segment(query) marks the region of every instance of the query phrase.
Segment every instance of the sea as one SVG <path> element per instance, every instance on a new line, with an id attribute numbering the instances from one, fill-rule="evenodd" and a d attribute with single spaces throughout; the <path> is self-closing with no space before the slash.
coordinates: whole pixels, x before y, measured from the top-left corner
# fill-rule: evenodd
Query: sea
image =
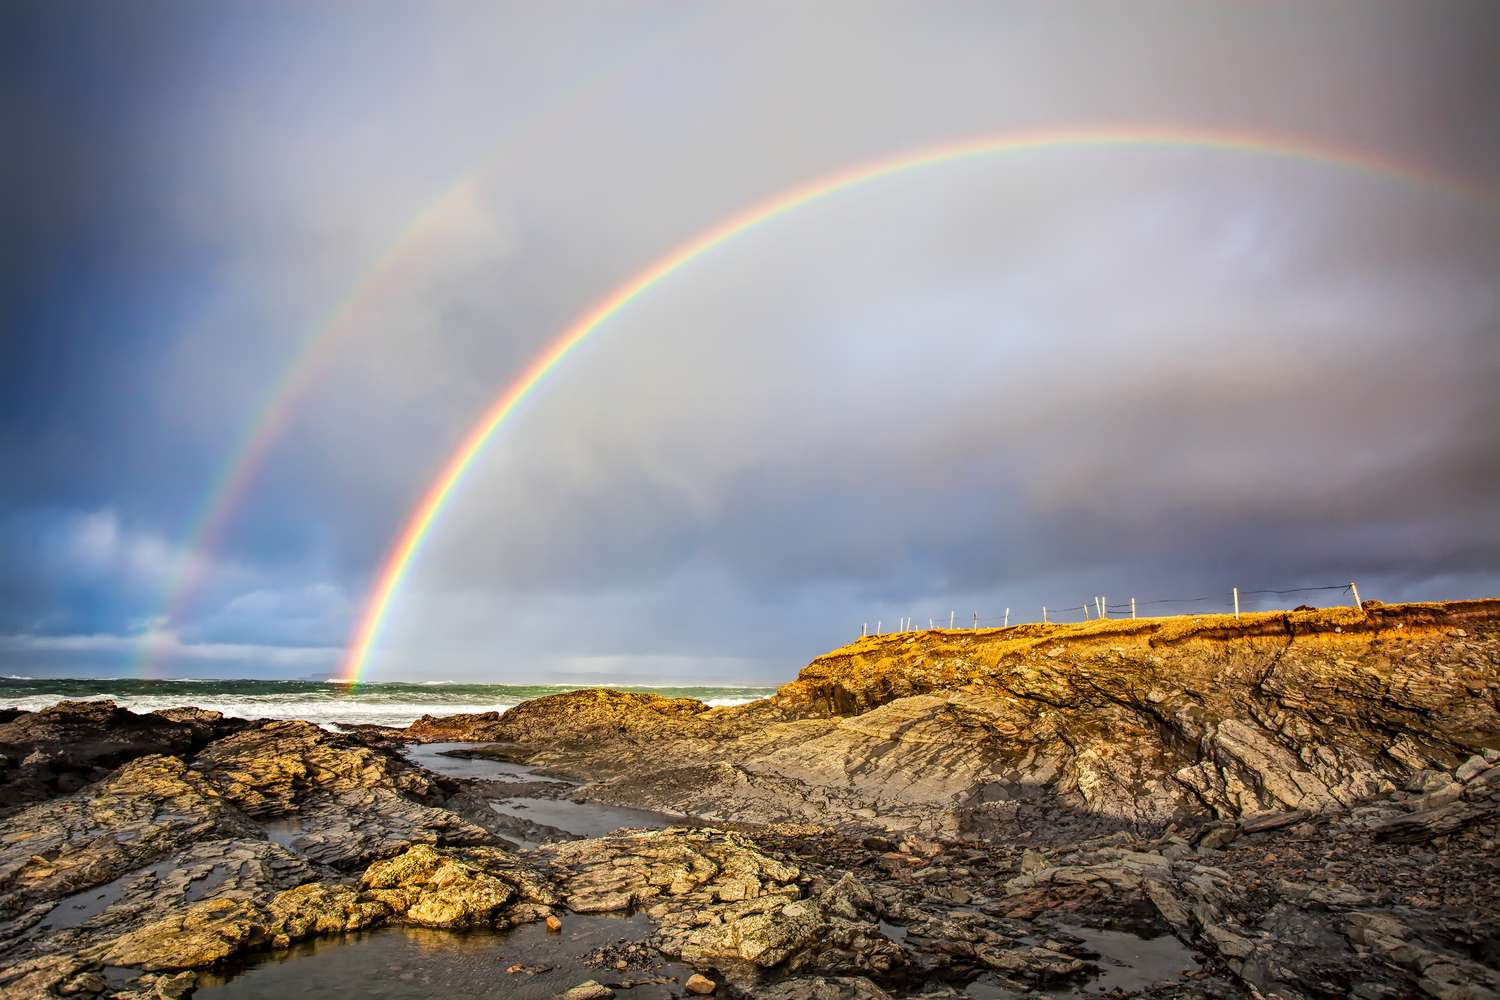
<path id="1" fill-rule="evenodd" d="M 17 708 L 34 711 L 62 700 L 110 700 L 137 713 L 188 706 L 218 711 L 227 716 L 257 719 L 302 719 L 331 729 L 360 724 L 406 726 L 425 713 L 437 716 L 506 710 L 524 700 L 595 685 L 565 684 L 531 685 L 482 684 L 439 681 L 347 683 L 297 680 L 219 680 L 76 679 L 0 677 L 0 708 Z M 712 706 L 738 705 L 771 695 L 774 687 L 608 685 L 616 689 L 698 699 Z"/>

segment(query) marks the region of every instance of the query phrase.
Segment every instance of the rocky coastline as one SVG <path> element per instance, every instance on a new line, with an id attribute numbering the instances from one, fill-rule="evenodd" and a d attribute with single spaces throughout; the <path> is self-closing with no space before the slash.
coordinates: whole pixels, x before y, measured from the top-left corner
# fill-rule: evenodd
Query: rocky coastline
<path id="1" fill-rule="evenodd" d="M 191 710 L 136 714 L 96 701 L 0 715 L 0 996 L 208 997 L 240 967 L 305 945 L 415 928 L 494 936 L 494 995 L 591 997 L 696 995 L 834 998 L 1026 996 L 1500 998 L 1500 600 L 978 630 L 938 630 L 867 638 L 817 658 L 770 699 L 732 708 L 602 688 L 541 697 L 503 713 L 423 719 L 404 729 L 364 726 L 336 734 L 305 722 L 248 722 Z M 591 922 L 628 932 L 564 960 L 516 935 L 533 927 L 564 937 Z"/>

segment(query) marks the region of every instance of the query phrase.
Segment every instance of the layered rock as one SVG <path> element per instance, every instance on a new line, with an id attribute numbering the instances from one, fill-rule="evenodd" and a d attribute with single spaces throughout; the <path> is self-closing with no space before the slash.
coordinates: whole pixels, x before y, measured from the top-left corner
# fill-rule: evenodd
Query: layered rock
<path id="1" fill-rule="evenodd" d="M 554 897 L 545 882 L 499 849 L 506 842 L 453 810 L 470 805 L 439 778 L 385 753 L 304 723 L 276 722 L 248 728 L 210 744 L 190 762 L 174 756 L 139 757 L 82 791 L 25 807 L 8 818 L 0 843 L 0 989 L 9 996 L 45 995 L 65 987 L 73 993 L 95 993 L 100 965 L 123 965 L 164 972 L 205 967 L 258 948 L 280 946 L 309 935 L 357 929 L 393 920 L 426 926 L 495 926 L 545 913 Z M 169 979 L 170 989 L 191 990 L 191 982 Z M 339 873 L 365 866 L 353 884 Z"/>
<path id="2" fill-rule="evenodd" d="M 226 803 L 213 784 L 176 757 L 150 756 L 131 762 L 86 792 L 28 807 L 7 820 L 5 833 L 0 838 L 0 914 L 12 917 L 23 910 L 110 881 L 138 867 L 207 839 L 261 837 L 258 827 Z"/>
<path id="3" fill-rule="evenodd" d="M 136 756 L 82 791 L 15 809 L 0 840 L 0 992 L 11 995 L 185 996 L 196 971 L 310 937 L 399 923 L 436 928 L 496 928 L 567 913 L 645 913 L 649 937 L 601 956 L 598 973 L 568 979 L 599 994 L 663 980 L 610 978 L 644 952 L 679 960 L 715 982 L 716 995 L 871 1000 L 889 996 L 1011 995 L 1081 986 L 1114 962 L 1106 934 L 1135 934 L 1172 959 L 1161 988 L 1135 983 L 1131 996 L 1500 997 L 1500 675 L 1500 602 L 1228 617 L 875 637 L 818 659 L 772 700 L 731 710 L 631 693 L 590 691 L 541 698 L 502 715 L 432 723 L 369 742 L 297 722 L 247 725 L 172 755 Z M 464 733 L 502 741 L 494 753 L 589 779 L 567 793 L 674 811 L 722 826 L 610 835 L 513 852 L 497 837 L 475 788 L 417 768 L 384 748 L 389 741 Z M 111 712 L 90 707 L 106 729 L 120 723 Z M 119 991 L 120 968 L 140 977 Z"/>
<path id="4" fill-rule="evenodd" d="M 837 972 L 852 969 L 889 971 L 903 962 L 900 950 L 879 931 L 873 896 L 850 874 L 816 894 L 805 892 L 807 881 L 798 868 L 767 855 L 745 836 L 714 830 L 670 831 L 620 835 L 547 847 L 543 853 L 562 874 L 567 907 L 580 912 L 606 912 L 641 908 L 658 923 L 657 945 L 666 954 L 697 967 L 745 965 L 761 968 Z"/>
<path id="5" fill-rule="evenodd" d="M 313 883 L 291 888 L 263 901 L 251 897 L 221 896 L 145 925 L 106 944 L 95 955 L 103 964 L 139 967 L 151 971 L 205 968 L 256 948 L 281 947 L 310 936 L 359 930 L 396 920 L 424 927 L 456 928 L 505 926 L 514 919 L 534 919 L 557 899 L 541 878 L 498 850 L 441 851 L 420 844 L 391 859 L 369 866 L 356 885 Z M 518 901 L 529 905 L 510 913 Z"/>
<path id="6" fill-rule="evenodd" d="M 768 822 L 820 819 L 931 834 L 1121 825 L 1155 828 L 1196 817 L 1242 818 L 1292 809 L 1321 810 L 1388 793 L 1423 768 L 1449 768 L 1477 751 L 1500 745 L 1500 601 L 1249 615 L 1125 621 L 973 631 L 941 630 L 869 638 L 817 659 L 768 703 L 713 712 L 684 710 L 681 718 L 621 696 L 579 691 L 529 703 L 504 716 L 497 732 L 534 763 L 596 778 L 584 793 L 611 801 L 725 820 Z"/>
<path id="7" fill-rule="evenodd" d="M 103 777 L 120 764 L 151 754 L 191 754 L 209 742 L 250 725 L 244 720 L 226 719 L 220 713 L 188 708 L 140 714 L 119 707 L 109 700 L 63 701 L 37 712 L 15 712 L 0 724 L 0 810 L 70 792 Z"/>
<path id="8" fill-rule="evenodd" d="M 441 804 L 448 798 L 434 777 L 379 749 L 367 747 L 304 721 L 272 722 L 216 742 L 199 755 L 198 764 L 228 799 L 250 816 L 272 825 L 291 848 L 315 863 L 345 868 L 366 863 L 414 842 L 457 845 L 494 843 L 493 833 Z M 488 810 L 478 809 L 467 815 L 481 819 Z"/>

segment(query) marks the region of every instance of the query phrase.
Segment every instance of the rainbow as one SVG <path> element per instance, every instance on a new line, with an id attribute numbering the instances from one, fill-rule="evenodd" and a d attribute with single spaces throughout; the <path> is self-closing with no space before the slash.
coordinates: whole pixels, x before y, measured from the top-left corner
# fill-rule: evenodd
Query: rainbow
<path id="1" fill-rule="evenodd" d="M 357 685 L 396 591 L 438 514 L 488 440 L 527 396 L 589 335 L 647 291 L 699 257 L 753 229 L 817 201 L 891 175 L 979 156 L 1074 148 L 1127 147 L 1183 148 L 1309 161 L 1396 178 L 1465 198 L 1483 194 L 1470 187 L 1423 169 L 1304 139 L 1235 132 L 1133 127 L 1024 132 L 971 140 L 914 151 L 853 168 L 801 185 L 731 217 L 669 252 L 621 285 L 557 336 L 499 395 L 458 443 L 411 513 L 381 565 L 342 665 L 341 680 Z"/>
<path id="2" fill-rule="evenodd" d="M 189 520 L 179 556 L 162 588 L 158 623 L 145 632 L 138 646 L 133 672 L 141 676 L 154 674 L 174 622 L 182 617 L 228 527 L 270 451 L 288 425 L 299 401 L 309 393 L 324 370 L 339 356 L 334 349 L 357 330 L 363 304 L 395 274 L 419 234 L 447 213 L 462 207 L 466 197 L 522 150 L 534 148 L 567 134 L 583 111 L 613 90 L 623 76 L 657 66 L 662 53 L 684 38 L 694 21 L 683 20 L 677 30 L 660 37 L 645 49 L 621 54 L 579 80 L 560 101 L 485 156 L 481 164 L 441 188 L 440 193 L 405 223 L 394 240 L 376 257 L 285 364 L 279 376 L 259 395 L 245 424 Z"/>

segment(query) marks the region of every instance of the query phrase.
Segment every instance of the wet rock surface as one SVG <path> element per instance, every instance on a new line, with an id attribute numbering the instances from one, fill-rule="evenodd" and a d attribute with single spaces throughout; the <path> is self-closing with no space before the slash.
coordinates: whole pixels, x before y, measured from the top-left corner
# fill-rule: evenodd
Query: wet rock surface
<path id="1" fill-rule="evenodd" d="M 539 699 L 493 719 L 426 720 L 416 734 L 332 733 L 297 721 L 222 725 L 208 713 L 150 718 L 96 706 L 17 715 L 0 728 L 42 747 L 47 733 L 115 749 L 48 773 L 90 780 L 77 789 L 21 767 L 0 842 L 0 992 L 7 996 L 310 996 L 357 975 L 369 996 L 743 996 L 797 998 L 1096 996 L 1176 997 L 1500 998 L 1500 643 L 1495 602 L 1231 619 L 1195 619 L 872 639 L 818 660 L 773 700 L 730 710 L 624 692 L 579 692 Z M 501 741 L 494 746 L 430 747 L 427 738 L 459 732 Z M 523 819 L 528 811 L 566 823 L 577 808 L 597 827 L 568 829 Z M 637 815 L 651 828 L 592 835 Z M 609 812 L 609 803 L 682 814 Z"/>

